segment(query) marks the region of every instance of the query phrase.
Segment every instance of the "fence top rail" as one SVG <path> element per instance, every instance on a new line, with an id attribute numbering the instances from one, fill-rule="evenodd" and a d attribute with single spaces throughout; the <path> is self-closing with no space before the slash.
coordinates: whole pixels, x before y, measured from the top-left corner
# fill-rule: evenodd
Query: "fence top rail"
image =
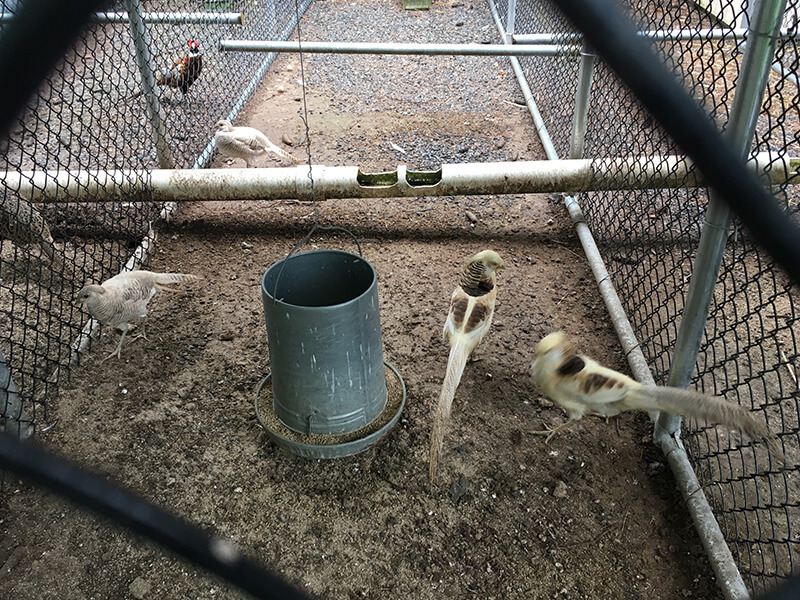
<path id="1" fill-rule="evenodd" d="M 244 24 L 244 14 L 240 12 L 143 12 L 142 17 L 145 23 L 168 24 L 236 24 L 240 25 Z M 127 12 L 97 12 L 90 17 L 91 22 L 107 24 L 112 23 L 126 23 L 130 20 Z M 0 12 L 0 25 L 12 22 L 16 15 L 10 12 Z"/>
<path id="2" fill-rule="evenodd" d="M 467 44 L 401 43 L 372 43 L 350 42 L 286 41 L 234 40 L 220 40 L 219 45 L 220 51 L 235 52 L 292 52 L 346 54 L 432 55 L 502 56 L 556 56 L 569 55 L 578 56 L 581 48 L 576 45 L 555 44 L 517 45 L 471 43 Z"/>
<path id="3" fill-rule="evenodd" d="M 643 30 L 638 32 L 639 36 L 659 41 L 714 40 L 724 39 L 739 40 L 746 40 L 750 31 L 744 28 L 705 28 L 700 29 Z M 578 44 L 582 42 L 584 36 L 580 33 L 531 33 L 527 34 L 514 34 L 510 36 L 512 44 L 528 45 L 547 44 Z M 798 37 L 798 28 L 781 28 L 778 35 L 778 39 L 794 39 Z"/>

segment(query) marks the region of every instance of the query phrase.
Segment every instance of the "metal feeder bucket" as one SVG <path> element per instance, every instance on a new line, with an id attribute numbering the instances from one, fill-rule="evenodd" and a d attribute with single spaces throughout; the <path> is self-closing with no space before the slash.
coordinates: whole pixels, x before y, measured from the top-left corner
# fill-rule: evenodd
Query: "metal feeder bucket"
<path id="1" fill-rule="evenodd" d="M 318 250 L 295 255 L 273 264 L 262 277 L 262 295 L 270 355 L 273 409 L 281 423 L 293 431 L 307 435 L 323 434 L 340 435 L 358 430 L 371 423 L 383 411 L 387 401 L 387 387 L 382 348 L 376 274 L 370 263 L 358 255 L 336 250 Z"/>

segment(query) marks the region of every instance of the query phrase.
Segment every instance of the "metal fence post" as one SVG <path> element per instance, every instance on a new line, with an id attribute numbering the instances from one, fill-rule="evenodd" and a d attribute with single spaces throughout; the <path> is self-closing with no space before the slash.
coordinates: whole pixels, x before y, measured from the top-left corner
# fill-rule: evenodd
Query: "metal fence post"
<path id="1" fill-rule="evenodd" d="M 584 40 L 581 50 L 573 120 L 573 125 L 570 143 L 569 159 L 578 159 L 583 157 L 584 144 L 588 123 L 588 114 L 590 103 L 593 73 L 596 56 Z"/>
<path id="2" fill-rule="evenodd" d="M 669 386 L 688 387 L 694 371 L 729 233 L 731 212 L 726 203 L 712 191 L 709 196 L 709 202 L 675 345 L 668 381 Z M 754 5 L 753 18 L 726 133 L 727 140 L 743 157 L 747 154 L 753 138 L 777 44 L 777 36 L 786 6 L 786 0 L 759 0 Z M 661 414 L 656 427 L 656 435 L 673 435 L 679 431 L 681 420 L 679 416 Z"/>
<path id="3" fill-rule="evenodd" d="M 508 41 L 508 43 L 512 43 L 511 39 L 513 36 L 515 29 L 516 7 L 516 0 L 508 0 L 508 8 L 506 24 L 506 36 L 505 36 Z"/>
<path id="4" fill-rule="evenodd" d="M 559 158 L 542 117 L 526 79 L 519 60 L 516 56 L 509 56 L 509 60 L 518 82 L 528 109 L 534 122 L 535 127 L 548 159 L 555 160 Z M 494 1 L 490 0 L 489 5 L 496 26 L 505 44 L 513 44 L 512 34 L 503 29 L 502 21 Z M 510 0 L 514 7 L 515 7 L 515 0 Z M 509 6 L 509 16 L 513 11 Z"/>
<path id="5" fill-rule="evenodd" d="M 169 147 L 164 123 L 165 117 L 159 101 L 152 65 L 150 50 L 149 36 L 146 29 L 139 0 L 123 0 L 129 16 L 129 26 L 136 52 L 136 59 L 140 74 L 143 93 L 146 102 L 149 119 L 152 127 L 158 162 L 160 168 L 172 168 L 174 165 Z"/>
<path id="6" fill-rule="evenodd" d="M 7 363 L 1 350 L 0 353 L 0 415 L 6 419 L 5 433 L 14 434 L 11 423 L 17 423 L 17 429 L 16 434 L 19 439 L 23 440 L 29 438 L 33 432 L 33 420 L 27 417 L 24 410 L 23 401 L 12 379 L 8 363 Z"/>

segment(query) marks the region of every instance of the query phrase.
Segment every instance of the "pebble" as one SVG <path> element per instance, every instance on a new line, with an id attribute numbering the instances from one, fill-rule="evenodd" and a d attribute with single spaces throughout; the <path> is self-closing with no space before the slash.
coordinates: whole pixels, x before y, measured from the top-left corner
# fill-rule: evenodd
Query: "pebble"
<path id="1" fill-rule="evenodd" d="M 555 484 L 552 494 L 555 498 L 567 498 L 567 485 L 563 481 L 559 480 Z"/>
<path id="2" fill-rule="evenodd" d="M 462 499 L 467 492 L 469 487 L 469 482 L 467 478 L 462 474 L 450 487 L 449 491 L 450 499 L 455 503 Z"/>
<path id="3" fill-rule="evenodd" d="M 129 590 L 132 596 L 137 600 L 143 600 L 150 593 L 152 585 L 149 581 L 141 577 L 136 577 L 129 586 Z"/>

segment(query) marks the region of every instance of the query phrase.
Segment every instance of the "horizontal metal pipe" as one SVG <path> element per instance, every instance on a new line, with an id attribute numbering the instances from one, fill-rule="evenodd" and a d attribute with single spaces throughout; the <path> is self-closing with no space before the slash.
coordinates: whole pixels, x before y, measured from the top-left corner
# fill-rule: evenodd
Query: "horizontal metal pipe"
<path id="1" fill-rule="evenodd" d="M 356 166 L 313 166 L 315 198 L 378 198 L 532 193 L 562 193 L 588 191 L 597 187 L 606 190 L 695 187 L 704 185 L 701 175 L 681 156 L 646 156 L 629 158 L 446 164 L 436 171 L 410 171 L 402 164 L 394 171 L 379 173 L 364 173 Z M 37 171 L 0 173 L 0 184 L 23 199 L 32 202 L 112 201 L 119 193 L 151 192 L 154 202 L 283 199 L 310 199 L 312 195 L 307 165 L 286 168 L 153 170 L 148 172 L 128 170 L 104 171 Z M 768 183 L 792 182 L 799 177 L 800 158 L 773 157 L 766 151 L 750 162 L 750 167 Z"/>
<path id="2" fill-rule="evenodd" d="M 579 46 L 555 45 L 532 45 L 452 44 L 394 43 L 318 42 L 239 40 L 221 40 L 218 47 L 222 51 L 263 52 L 289 52 L 351 54 L 429 55 L 504 56 L 547 56 L 578 55 L 580 50 Z"/>
<path id="3" fill-rule="evenodd" d="M 710 29 L 688 29 L 654 30 L 639 31 L 638 35 L 660 41 L 713 40 L 723 39 L 742 40 L 747 38 L 748 30 L 744 28 L 716 28 Z M 578 44 L 582 42 L 583 36 L 579 33 L 561 34 L 545 33 L 537 34 L 516 34 L 511 37 L 514 44 L 532 45 L 541 44 Z M 782 28 L 779 33 L 779 39 L 798 37 L 795 29 Z"/>
<path id="4" fill-rule="evenodd" d="M 240 12 L 228 12 L 224 13 L 208 12 L 145 12 L 142 16 L 145 23 L 180 24 L 244 24 L 244 15 Z M 129 19 L 127 12 L 99 12 L 92 15 L 91 22 L 104 24 L 117 23 L 127 23 Z M 12 21 L 15 15 L 9 12 L 2 12 L 0 16 L 0 24 Z"/>

